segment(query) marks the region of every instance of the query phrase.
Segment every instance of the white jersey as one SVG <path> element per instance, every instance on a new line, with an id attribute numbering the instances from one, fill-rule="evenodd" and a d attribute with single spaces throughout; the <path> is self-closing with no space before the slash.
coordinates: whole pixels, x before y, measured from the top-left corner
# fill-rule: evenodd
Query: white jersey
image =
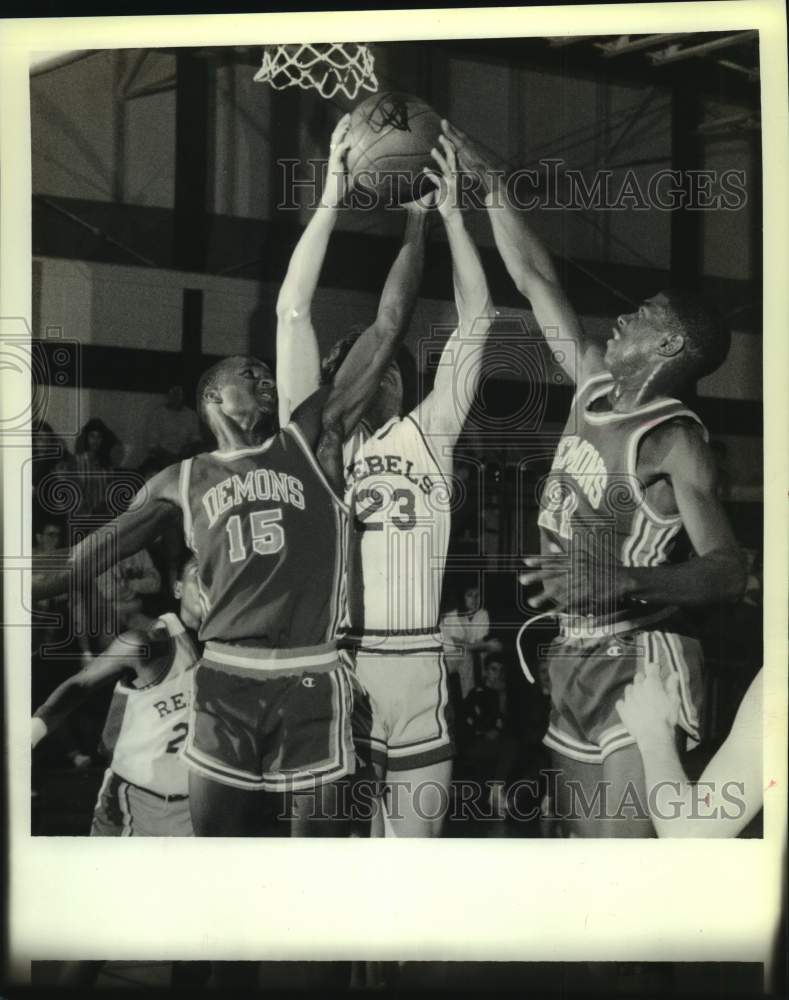
<path id="1" fill-rule="evenodd" d="M 170 638 L 171 656 L 169 665 L 158 680 L 139 688 L 120 680 L 116 683 L 102 738 L 103 746 L 112 753 L 111 770 L 125 781 L 161 795 L 186 795 L 188 791 L 188 770 L 179 756 L 187 734 L 193 669 L 199 658 L 196 647 L 177 615 L 168 613 L 158 619 L 154 626 L 164 626 Z"/>
<path id="2" fill-rule="evenodd" d="M 443 576 L 449 540 L 451 517 L 451 489 L 416 419 L 411 414 L 402 419 L 394 417 L 373 434 L 367 429 L 355 432 L 346 455 L 346 499 L 351 515 L 350 549 L 348 565 L 348 627 L 351 634 L 424 631 L 437 629 Z"/>

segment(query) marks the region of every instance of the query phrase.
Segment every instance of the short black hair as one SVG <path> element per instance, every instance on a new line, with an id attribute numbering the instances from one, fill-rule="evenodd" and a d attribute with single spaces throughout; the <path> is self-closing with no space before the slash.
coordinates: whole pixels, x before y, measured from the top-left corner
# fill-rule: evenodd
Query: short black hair
<path id="1" fill-rule="evenodd" d="M 223 384 L 224 374 L 228 366 L 228 362 L 236 358 L 226 358 L 217 362 L 206 370 L 199 379 L 196 390 L 196 404 L 199 418 L 207 423 L 207 413 L 205 403 L 205 396 L 210 389 L 219 388 Z"/>
<path id="2" fill-rule="evenodd" d="M 364 327 L 357 326 L 352 328 L 346 336 L 337 341 L 327 355 L 321 360 L 320 371 L 320 385 L 324 386 L 332 383 L 336 375 L 352 348 L 364 331 Z"/>
<path id="3" fill-rule="evenodd" d="M 205 397 L 209 389 L 220 388 L 224 384 L 225 374 L 228 369 L 246 361 L 251 363 L 262 364 L 269 368 L 271 367 L 265 362 L 248 355 L 234 355 L 221 359 L 205 371 L 199 380 L 196 391 L 196 403 L 198 414 L 205 424 L 208 425 Z"/>
<path id="4" fill-rule="evenodd" d="M 678 289 L 668 289 L 662 293 L 667 301 L 671 324 L 683 335 L 685 342 L 684 362 L 689 376 L 697 378 L 710 374 L 719 368 L 726 358 L 731 344 L 731 331 L 717 308 L 708 301 L 693 293 Z"/>

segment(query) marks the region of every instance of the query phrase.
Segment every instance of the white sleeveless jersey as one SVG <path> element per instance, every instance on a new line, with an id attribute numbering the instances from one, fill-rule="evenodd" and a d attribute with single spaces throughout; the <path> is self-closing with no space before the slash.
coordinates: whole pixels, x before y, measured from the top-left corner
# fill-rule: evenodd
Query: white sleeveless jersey
<path id="1" fill-rule="evenodd" d="M 346 499 L 351 515 L 348 567 L 348 617 L 345 624 L 351 633 L 426 631 L 437 627 L 444 569 L 449 541 L 451 514 L 451 490 L 416 419 L 411 414 L 402 419 L 394 417 L 372 434 L 366 426 L 354 432 L 346 452 Z"/>
<path id="2" fill-rule="evenodd" d="M 158 619 L 154 626 L 164 625 L 170 638 L 171 658 L 169 667 L 160 679 L 144 687 L 137 688 L 121 680 L 116 683 L 102 738 L 103 746 L 112 753 L 111 768 L 121 779 L 162 795 L 186 795 L 188 791 L 188 770 L 179 756 L 187 734 L 193 669 L 199 658 L 195 645 L 178 617 L 168 613 Z"/>

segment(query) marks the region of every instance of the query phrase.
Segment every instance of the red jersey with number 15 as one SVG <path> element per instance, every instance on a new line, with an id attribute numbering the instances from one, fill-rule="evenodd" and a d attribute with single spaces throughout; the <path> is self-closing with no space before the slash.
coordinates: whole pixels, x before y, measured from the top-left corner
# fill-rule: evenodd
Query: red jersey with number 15
<path id="1" fill-rule="evenodd" d="M 276 648 L 295 648 L 319 645 L 334 638 L 344 602 L 344 566 L 346 509 L 331 488 L 299 428 L 292 422 L 261 445 L 227 452 L 206 453 L 181 462 L 180 491 L 186 542 L 197 558 L 199 584 L 204 618 L 199 637 L 203 641 L 249 642 Z"/>

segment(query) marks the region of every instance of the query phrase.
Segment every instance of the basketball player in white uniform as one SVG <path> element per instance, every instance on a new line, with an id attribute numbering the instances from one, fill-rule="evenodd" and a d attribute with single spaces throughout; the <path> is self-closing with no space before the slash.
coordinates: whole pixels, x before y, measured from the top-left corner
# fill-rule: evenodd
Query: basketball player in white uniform
<path id="1" fill-rule="evenodd" d="M 560 333 L 564 370 L 576 384 L 576 394 L 540 501 L 541 556 L 527 558 L 521 584 L 535 588 L 528 604 L 559 619 L 560 635 L 549 647 L 548 660 L 552 703 L 551 722 L 544 741 L 551 749 L 558 775 L 559 810 L 574 836 L 636 837 L 652 835 L 642 760 L 634 737 L 622 723 L 615 705 L 635 676 L 643 676 L 646 663 L 658 667 L 660 677 L 678 676 L 683 696 L 677 731 L 698 736 L 701 652 L 683 609 L 739 599 L 745 587 L 745 566 L 717 490 L 716 464 L 700 420 L 681 400 L 698 378 L 715 370 L 727 356 L 730 334 L 713 309 L 695 297 L 672 290 L 659 293 L 618 318 L 605 345 L 589 338 L 560 284 L 550 254 L 527 223 L 525 213 L 508 204 L 500 173 L 487 154 L 448 122 L 441 125 L 457 147 L 461 167 L 478 176 L 486 190 L 486 203 L 497 247 L 516 286 L 528 300 L 541 329 Z M 680 532 L 685 534 L 696 557 L 672 563 L 668 560 Z M 586 805 L 581 806 L 575 790 L 581 788 Z"/>
<path id="2" fill-rule="evenodd" d="M 446 810 L 454 749 L 447 716 L 447 675 L 438 623 L 443 573 L 449 538 L 451 510 L 452 451 L 471 406 L 477 386 L 485 340 L 494 315 L 480 261 L 457 206 L 456 165 L 452 145 L 442 138 L 442 152 L 432 151 L 442 175 L 432 175 L 438 189 L 435 200 L 446 227 L 452 257 L 459 323 L 444 349 L 432 392 L 405 419 L 400 417 L 404 389 L 399 368 L 393 362 L 383 379 L 376 398 L 346 444 L 347 502 L 352 512 L 352 532 L 348 574 L 349 611 L 347 640 L 356 653 L 356 675 L 368 695 L 372 712 L 372 730 L 355 738 L 368 749 L 378 777 L 385 778 L 388 790 L 387 815 L 391 831 L 398 836 L 439 836 Z M 353 343 L 352 337 L 339 343 L 322 365 L 321 379 L 329 379 Z M 281 322 L 278 343 L 290 334 L 308 339 L 312 329 L 288 330 Z M 300 272 L 291 263 L 290 285 L 299 287 Z"/>
<path id="3" fill-rule="evenodd" d="M 180 601 L 180 614 L 162 614 L 147 631 L 131 630 L 122 634 L 87 667 L 61 684 L 35 713 L 32 720 L 32 743 L 34 747 L 97 689 L 115 681 L 115 687 L 102 738 L 102 749 L 111 757 L 96 804 L 91 829 L 91 836 L 193 836 L 188 797 L 188 772 L 180 756 L 187 735 L 192 675 L 199 653 L 194 633 L 201 623 L 196 560 L 189 559 L 173 592 Z"/>

